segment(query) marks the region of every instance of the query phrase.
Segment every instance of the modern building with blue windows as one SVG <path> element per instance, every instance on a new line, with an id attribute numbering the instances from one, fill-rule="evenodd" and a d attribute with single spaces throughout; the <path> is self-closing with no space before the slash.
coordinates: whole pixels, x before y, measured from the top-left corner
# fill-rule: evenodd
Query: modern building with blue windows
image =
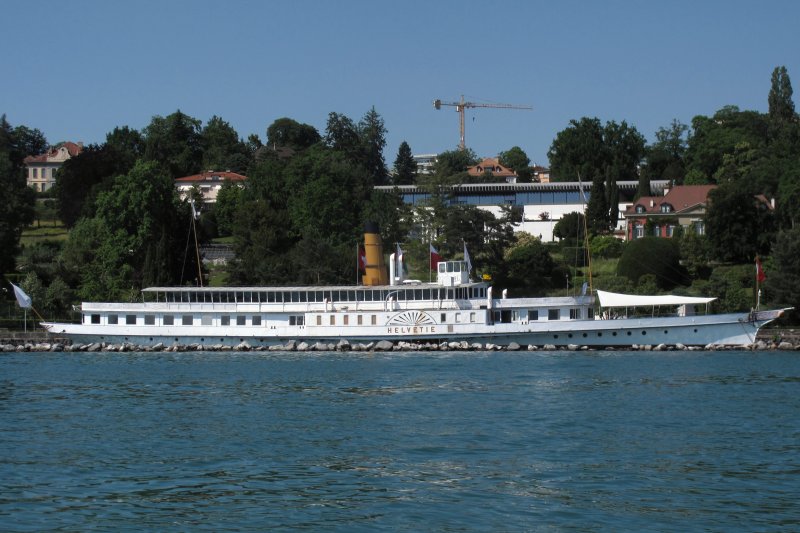
<path id="1" fill-rule="evenodd" d="M 523 213 L 523 220 L 514 230 L 523 231 L 539 237 L 544 241 L 554 240 L 553 229 L 556 223 L 565 215 L 572 212 L 584 212 L 586 203 L 591 195 L 591 183 L 582 183 L 586 199 L 582 199 L 580 182 L 553 182 L 549 183 L 499 183 L 465 184 L 453 186 L 452 203 L 473 205 L 491 212 L 496 216 L 500 216 L 502 206 L 519 206 Z M 619 192 L 619 221 L 615 233 L 624 239 L 625 231 L 625 222 L 624 211 L 632 204 L 638 188 L 638 181 L 621 181 L 617 183 Z M 379 190 L 391 191 L 396 188 L 402 196 L 405 203 L 420 207 L 424 206 L 430 194 L 417 185 L 375 187 Z M 662 195 L 669 182 L 665 180 L 651 181 L 650 195 L 655 196 Z"/>

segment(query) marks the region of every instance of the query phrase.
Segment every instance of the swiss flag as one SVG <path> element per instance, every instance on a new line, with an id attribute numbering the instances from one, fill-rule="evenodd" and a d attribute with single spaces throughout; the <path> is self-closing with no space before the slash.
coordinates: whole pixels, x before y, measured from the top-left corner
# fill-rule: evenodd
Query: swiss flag
<path id="1" fill-rule="evenodd" d="M 756 278 L 759 283 L 764 282 L 766 278 L 765 272 L 764 271 L 759 257 L 756 257 Z"/>
<path id="2" fill-rule="evenodd" d="M 366 258 L 365 251 L 363 248 L 359 248 L 358 257 L 358 265 L 359 271 L 365 272 L 367 263 Z"/>
<path id="3" fill-rule="evenodd" d="M 430 243 L 430 268 L 434 270 L 438 269 L 438 264 L 441 260 L 441 257 L 436 249 Z"/>

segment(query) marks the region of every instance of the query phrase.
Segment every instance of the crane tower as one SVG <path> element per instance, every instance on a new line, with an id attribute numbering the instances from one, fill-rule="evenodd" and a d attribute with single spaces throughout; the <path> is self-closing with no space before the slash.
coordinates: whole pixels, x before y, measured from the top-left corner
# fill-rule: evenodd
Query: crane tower
<path id="1" fill-rule="evenodd" d="M 460 116 L 460 133 L 459 150 L 465 150 L 465 109 L 470 108 L 493 108 L 514 109 L 531 110 L 532 106 L 509 104 L 502 104 L 480 103 L 469 102 L 464 100 L 463 94 L 459 102 L 444 102 L 438 98 L 433 102 L 435 109 L 439 110 L 443 106 L 450 106 L 455 107 Z"/>

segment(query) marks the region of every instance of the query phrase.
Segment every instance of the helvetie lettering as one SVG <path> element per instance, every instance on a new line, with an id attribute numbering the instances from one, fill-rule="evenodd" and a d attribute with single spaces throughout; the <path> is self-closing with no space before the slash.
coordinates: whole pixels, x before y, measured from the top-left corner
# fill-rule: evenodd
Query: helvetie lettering
<path id="1" fill-rule="evenodd" d="M 396 326 L 394 327 L 388 327 L 387 330 L 388 334 L 399 335 L 409 335 L 428 334 L 432 334 L 436 333 L 436 326 Z"/>

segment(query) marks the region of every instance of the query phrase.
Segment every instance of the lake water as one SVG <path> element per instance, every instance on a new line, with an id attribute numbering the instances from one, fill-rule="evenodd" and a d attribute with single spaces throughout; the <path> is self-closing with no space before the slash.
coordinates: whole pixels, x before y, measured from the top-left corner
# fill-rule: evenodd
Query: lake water
<path id="1" fill-rule="evenodd" d="M 0 529 L 4 531 L 163 531 L 167 530 L 248 531 L 575 531 L 800 530 L 800 355 L 792 352 L 595 352 L 391 353 L 116 353 L 0 354 Z"/>

